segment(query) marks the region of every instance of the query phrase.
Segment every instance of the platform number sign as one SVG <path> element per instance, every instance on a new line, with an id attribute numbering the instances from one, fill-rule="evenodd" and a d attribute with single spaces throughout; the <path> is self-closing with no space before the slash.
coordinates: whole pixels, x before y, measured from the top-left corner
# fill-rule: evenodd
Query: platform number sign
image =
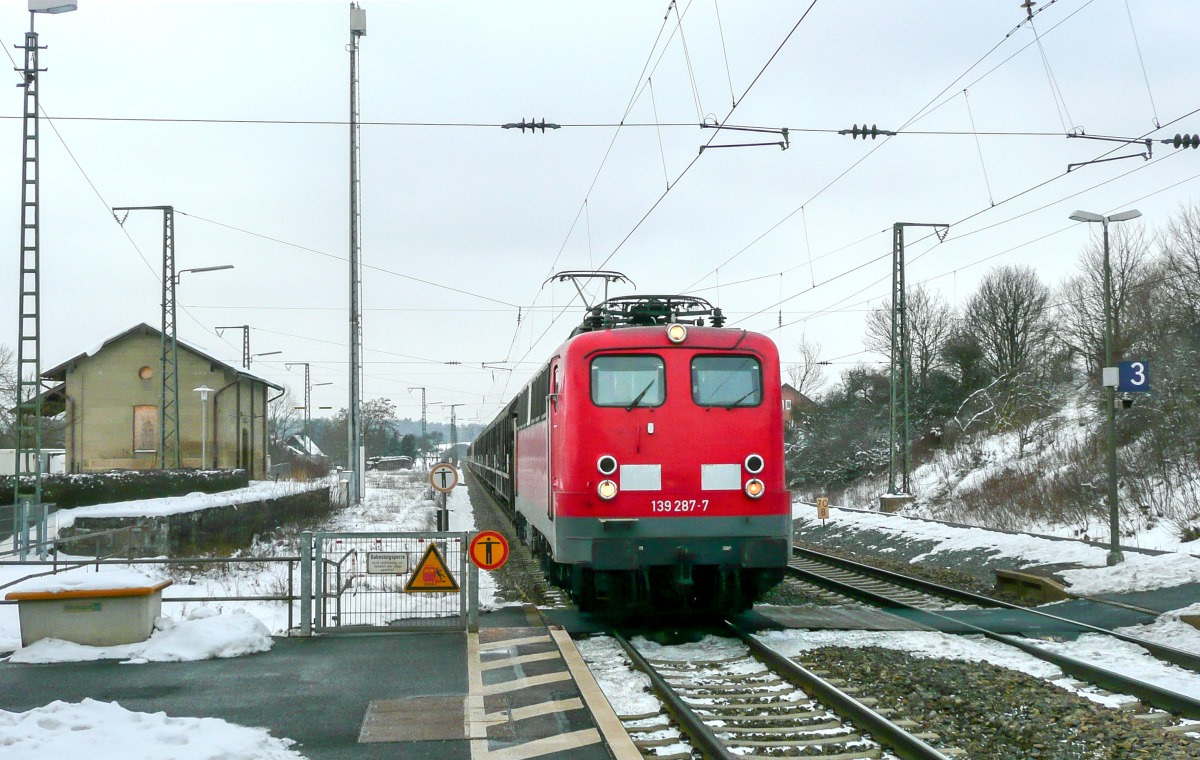
<path id="1" fill-rule="evenodd" d="M 1127 393 L 1150 392 L 1149 362 L 1143 361 L 1124 361 L 1118 363 L 1118 379 L 1117 392 Z"/>

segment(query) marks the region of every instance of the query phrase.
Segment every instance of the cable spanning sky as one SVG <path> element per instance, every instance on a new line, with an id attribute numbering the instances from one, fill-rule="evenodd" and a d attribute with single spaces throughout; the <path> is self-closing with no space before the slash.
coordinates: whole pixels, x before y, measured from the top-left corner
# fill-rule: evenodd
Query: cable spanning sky
<path id="1" fill-rule="evenodd" d="M 1092 230 L 1066 219 L 1075 208 L 1105 213 L 1136 206 L 1151 231 L 1200 194 L 1200 153 L 1157 142 L 1200 130 L 1200 74 L 1192 64 L 1200 6 L 1189 0 L 1046 0 L 1028 9 L 1015 0 L 917 0 L 901 4 L 817 2 L 405 2 L 364 0 L 368 29 L 361 45 L 364 399 L 391 398 L 403 418 L 420 416 L 419 385 L 431 401 L 460 404 L 459 419 L 487 421 L 568 335 L 583 310 L 573 286 L 545 281 L 557 270 L 601 268 L 623 271 L 638 287 L 613 286 L 609 294 L 686 292 L 712 300 L 741 328 L 766 332 L 778 342 L 785 362 L 798 360 L 800 340 L 820 344 L 823 359 L 841 362 L 884 360 L 861 350 L 866 313 L 889 297 L 892 223 L 952 223 L 944 243 L 910 228 L 907 275 L 960 306 L 993 265 L 1031 265 L 1050 286 L 1072 273 Z M 251 369 L 303 396 L 303 362 L 312 370 L 314 407 L 347 404 L 349 14 L 347 3 L 81 0 L 78 12 L 36 18 L 42 45 L 42 216 L 43 364 L 49 367 L 141 322 L 160 325 L 161 218 L 142 211 L 118 225 L 108 206 L 174 205 L 177 269 L 233 264 L 235 269 L 182 275 L 178 290 L 180 338 L 237 365 L 242 357 L 241 330 L 216 332 L 217 325 L 250 325 L 251 353 L 283 352 L 255 359 Z M 0 235 L 10 273 L 0 268 L 0 344 L 16 344 L 22 91 L 10 86 L 0 104 Z M 16 61 L 30 17 L 16 1 L 0 5 L 0 39 Z M 837 132 L 866 125 L 898 134 L 867 139 Z M 1154 139 L 1149 161 L 1144 144 L 1094 140 L 1090 136 Z M 560 129 L 503 129 L 500 125 L 544 120 Z M 1134 155 L 1071 169 L 1069 164 Z"/>

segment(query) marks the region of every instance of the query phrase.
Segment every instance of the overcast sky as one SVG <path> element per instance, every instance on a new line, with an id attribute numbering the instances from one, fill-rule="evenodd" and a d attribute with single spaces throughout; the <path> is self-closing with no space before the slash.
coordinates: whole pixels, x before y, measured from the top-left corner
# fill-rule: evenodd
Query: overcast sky
<path id="1" fill-rule="evenodd" d="M 952 222 L 944 244 L 910 229 L 907 274 L 960 306 L 992 266 L 1031 265 L 1051 286 L 1071 272 L 1093 229 L 1066 219 L 1077 208 L 1106 214 L 1136 206 L 1152 230 L 1200 194 L 1200 152 L 1154 143 L 1152 161 L 1133 158 L 1066 170 L 1068 163 L 1145 150 L 1065 134 L 1163 138 L 1200 130 L 1199 4 L 1193 0 L 1041 0 L 1031 28 L 1018 0 L 871 2 L 619 2 L 368 2 L 361 52 L 364 398 L 391 397 L 402 416 L 419 417 L 419 385 L 433 402 L 460 403 L 459 418 L 487 421 L 566 337 L 582 311 L 570 284 L 542 284 L 555 270 L 603 268 L 624 272 L 642 293 L 691 292 L 722 306 L 734 326 L 769 333 L 790 362 L 802 338 L 820 344 L 833 370 L 886 357 L 861 353 L 865 311 L 889 298 L 893 222 Z M 136 211 L 120 227 L 108 206 L 174 205 L 177 269 L 233 263 L 234 270 L 183 275 L 178 292 L 180 338 L 240 365 L 241 330 L 215 334 L 217 326 L 250 324 L 252 353 L 283 351 L 254 360 L 252 370 L 303 395 L 303 370 L 283 362 L 311 362 L 314 407 L 347 404 L 349 17 L 347 3 L 80 0 L 77 13 L 36 17 L 42 50 L 42 143 L 43 369 L 141 322 L 160 326 L 161 213 Z M 0 241 L 7 241 L 9 274 L 0 292 L 1 342 L 15 346 L 22 90 L 10 85 L 1 104 Z M 0 40 L 18 65 L 29 19 L 24 0 L 0 4 Z M 700 150 L 703 144 L 779 141 L 779 134 L 701 130 L 700 121 L 789 130 L 790 145 Z M 902 134 L 871 142 L 835 133 L 866 121 Z M 532 117 L 563 125 L 536 135 L 498 127 Z"/>

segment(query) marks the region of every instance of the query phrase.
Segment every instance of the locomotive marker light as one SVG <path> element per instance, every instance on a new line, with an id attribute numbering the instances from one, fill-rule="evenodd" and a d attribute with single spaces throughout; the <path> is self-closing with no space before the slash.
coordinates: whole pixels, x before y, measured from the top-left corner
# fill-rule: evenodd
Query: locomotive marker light
<path id="1" fill-rule="evenodd" d="M 745 484 L 745 493 L 751 498 L 758 499 L 765 493 L 765 486 L 763 482 L 756 478 L 752 478 Z"/>
<path id="2" fill-rule="evenodd" d="M 744 462 L 745 469 L 752 474 L 757 474 L 761 473 L 765 466 L 765 461 L 759 454 L 752 454 L 747 456 Z"/>
<path id="3" fill-rule="evenodd" d="M 668 326 L 667 331 L 668 340 L 672 343 L 679 344 L 683 343 L 687 336 L 687 330 L 685 326 L 681 324 L 676 323 Z"/>
<path id="4" fill-rule="evenodd" d="M 613 474 L 617 471 L 618 465 L 617 460 L 612 455 L 604 455 L 599 458 L 597 462 L 597 469 L 602 475 L 609 476 Z"/>
<path id="5" fill-rule="evenodd" d="M 597 493 L 600 498 L 607 501 L 612 500 L 617 495 L 619 490 L 617 485 L 614 481 L 606 479 L 600 482 L 597 487 Z"/>
<path id="6" fill-rule="evenodd" d="M 469 557 L 474 565 L 483 570 L 491 571 L 499 568 L 504 565 L 509 556 L 509 545 L 507 539 L 501 534 L 495 531 L 487 530 L 479 533 L 471 540 L 468 551 Z"/>

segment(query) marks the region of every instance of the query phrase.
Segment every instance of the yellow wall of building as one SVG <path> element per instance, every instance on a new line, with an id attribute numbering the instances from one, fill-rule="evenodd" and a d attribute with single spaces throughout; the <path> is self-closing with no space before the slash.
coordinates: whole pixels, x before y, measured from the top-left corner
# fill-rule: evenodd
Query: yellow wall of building
<path id="1" fill-rule="evenodd" d="M 157 331 L 136 331 L 71 364 L 66 370 L 67 420 L 66 443 L 69 472 L 156 468 L 160 466 L 159 410 L 162 380 L 161 339 Z M 187 468 L 215 467 L 222 468 L 247 467 L 253 480 L 267 478 L 266 411 L 269 386 L 249 378 L 180 346 L 178 353 L 178 425 L 180 436 L 180 466 Z M 144 450 L 135 447 L 135 407 L 139 406 L 153 407 L 153 443 Z M 200 394 L 192 389 L 205 385 L 214 389 L 203 406 Z M 206 434 L 207 464 L 201 461 L 202 418 Z"/>

